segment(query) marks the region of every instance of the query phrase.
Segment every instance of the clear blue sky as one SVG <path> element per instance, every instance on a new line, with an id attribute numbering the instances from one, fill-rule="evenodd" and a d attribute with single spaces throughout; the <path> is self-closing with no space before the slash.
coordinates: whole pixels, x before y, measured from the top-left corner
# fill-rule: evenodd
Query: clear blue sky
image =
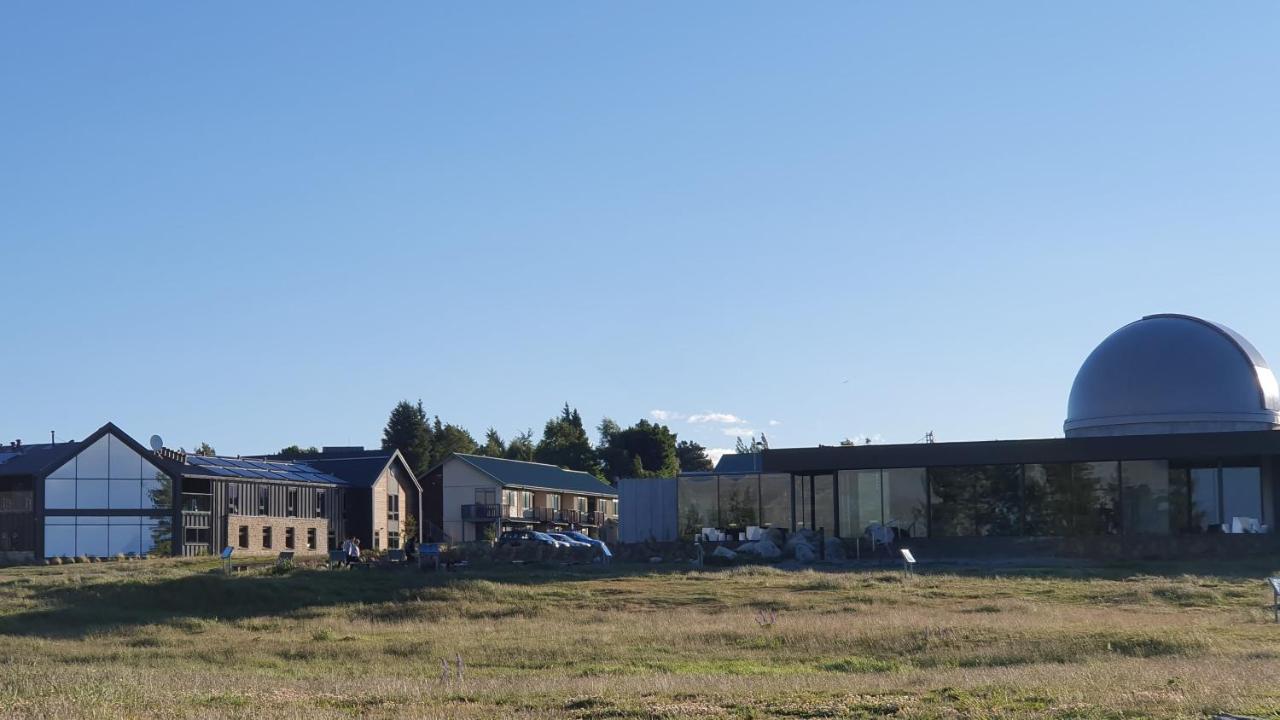
<path id="1" fill-rule="evenodd" d="M 1148 312 L 1188 312 L 1229 324 L 1280 363 L 1280 84 L 1280 5 L 1271 2 L 841 3 L 314 3 L 228 4 L 7 2 L 0 9 L 0 438 L 82 437 L 108 419 L 142 439 L 158 431 L 172 447 L 208 441 L 224 453 L 264 452 L 289 444 L 376 444 L 390 406 L 407 397 L 480 436 L 490 424 L 506 435 L 541 424 L 567 400 L 593 425 L 605 414 L 626 425 L 651 413 L 735 415 L 741 423 L 671 421 L 676 433 L 711 447 L 732 447 L 734 428 L 767 432 L 774 446 L 813 445 L 861 435 L 909 443 L 932 429 L 940 440 L 1059 436 L 1070 382 L 1083 357 L 1113 329 Z"/>

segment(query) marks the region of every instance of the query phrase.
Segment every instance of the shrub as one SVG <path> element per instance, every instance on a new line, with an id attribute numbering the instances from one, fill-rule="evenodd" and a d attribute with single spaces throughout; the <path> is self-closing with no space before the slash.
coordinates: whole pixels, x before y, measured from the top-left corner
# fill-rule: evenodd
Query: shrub
<path id="1" fill-rule="evenodd" d="M 84 555 L 80 555 L 75 558 L 75 563 L 86 563 L 90 562 L 88 556 Z"/>

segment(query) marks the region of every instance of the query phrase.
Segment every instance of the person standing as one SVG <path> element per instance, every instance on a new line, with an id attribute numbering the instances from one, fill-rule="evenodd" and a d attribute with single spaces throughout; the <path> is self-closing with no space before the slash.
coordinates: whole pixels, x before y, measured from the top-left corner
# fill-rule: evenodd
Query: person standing
<path id="1" fill-rule="evenodd" d="M 348 553 L 348 564 L 359 564 L 361 555 L 359 538 L 352 538 L 350 547 Z"/>

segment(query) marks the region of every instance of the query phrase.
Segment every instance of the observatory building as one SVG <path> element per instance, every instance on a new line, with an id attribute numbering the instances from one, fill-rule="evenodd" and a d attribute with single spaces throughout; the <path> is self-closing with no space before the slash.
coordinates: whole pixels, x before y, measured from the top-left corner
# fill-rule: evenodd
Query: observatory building
<path id="1" fill-rule="evenodd" d="M 1277 462 L 1280 452 L 1280 389 L 1263 356 L 1244 338 L 1225 326 L 1191 316 L 1165 314 L 1146 316 L 1113 332 L 1086 357 L 1069 392 L 1063 437 L 1028 440 L 773 449 L 762 451 L 751 470 L 730 472 L 724 460 L 716 472 L 686 474 L 666 480 L 624 480 L 620 487 L 620 536 L 625 541 L 688 539 L 709 528 L 733 538 L 750 526 L 818 530 L 825 535 L 848 539 L 875 536 L 930 549 L 931 554 L 1032 552 L 1133 557 L 1179 556 L 1275 547 Z"/>

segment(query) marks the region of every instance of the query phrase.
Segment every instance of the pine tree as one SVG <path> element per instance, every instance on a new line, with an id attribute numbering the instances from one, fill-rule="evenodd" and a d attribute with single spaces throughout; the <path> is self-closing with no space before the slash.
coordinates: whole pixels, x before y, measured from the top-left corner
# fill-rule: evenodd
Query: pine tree
<path id="1" fill-rule="evenodd" d="M 583 471 L 600 476 L 600 465 L 594 449 L 584 428 L 580 414 L 566 403 L 560 415 L 547 421 L 541 440 L 536 447 L 534 456 L 537 461 L 569 469 Z"/>
<path id="2" fill-rule="evenodd" d="M 416 405 L 406 401 L 399 402 L 391 412 L 383 433 L 382 446 L 384 450 L 396 449 L 400 451 L 415 474 L 422 474 L 431 467 L 432 449 L 432 435 L 421 399 Z"/>
<path id="3" fill-rule="evenodd" d="M 680 470 L 676 447 L 676 436 L 665 426 L 642 419 L 624 431 L 609 419 L 601 423 L 602 446 L 597 451 L 603 463 L 604 477 L 614 483 L 621 477 L 674 477 Z"/>
<path id="4" fill-rule="evenodd" d="M 531 428 L 516 435 L 507 446 L 504 456 L 508 459 L 524 461 L 533 461 L 535 457 L 535 444 L 533 440 L 533 434 Z"/>
<path id="5" fill-rule="evenodd" d="M 705 472 L 713 470 L 714 466 L 704 447 L 698 443 L 691 441 L 680 441 L 676 446 L 676 451 L 680 472 Z"/>
<path id="6" fill-rule="evenodd" d="M 442 423 L 438 415 L 434 420 L 431 435 L 431 449 L 429 467 L 436 465 L 453 453 L 471 454 L 476 452 L 477 444 L 468 431 L 457 425 Z"/>
<path id="7" fill-rule="evenodd" d="M 506 456 L 507 451 L 507 447 L 498 432 L 494 428 L 490 427 L 486 432 L 485 439 L 485 443 L 476 450 L 476 454 L 492 457 L 502 458 Z"/>

